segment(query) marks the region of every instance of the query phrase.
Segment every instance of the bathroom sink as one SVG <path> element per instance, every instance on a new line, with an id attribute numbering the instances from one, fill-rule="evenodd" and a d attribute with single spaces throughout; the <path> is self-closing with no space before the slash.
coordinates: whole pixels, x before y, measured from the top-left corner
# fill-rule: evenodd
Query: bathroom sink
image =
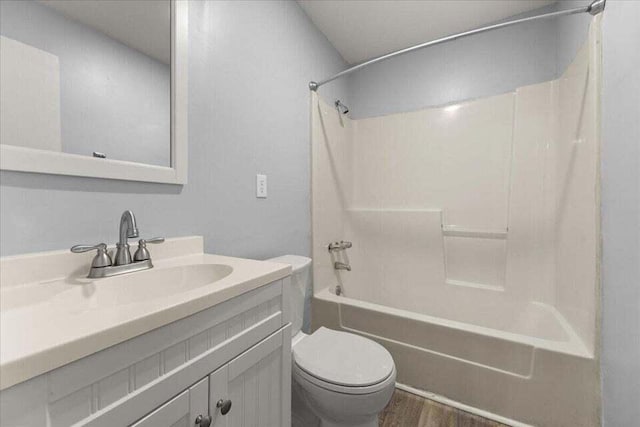
<path id="1" fill-rule="evenodd" d="M 116 305 L 147 303 L 151 303 L 159 299 L 169 299 L 178 294 L 185 293 L 214 283 L 230 275 L 233 271 L 233 267 L 223 264 L 193 264 L 164 268 L 157 268 L 129 274 L 91 281 L 56 295 L 52 302 L 66 304 L 79 310 L 96 307 L 104 308 Z"/>
<path id="2" fill-rule="evenodd" d="M 191 237 L 167 239 L 162 248 L 155 249 L 154 268 L 98 279 L 89 279 L 87 275 L 93 254 L 80 255 L 64 250 L 0 258 L 0 390 L 114 345 L 199 312 L 286 277 L 292 269 L 287 265 L 204 253 L 202 237 Z M 25 325 L 28 325 L 29 333 L 25 335 Z"/>

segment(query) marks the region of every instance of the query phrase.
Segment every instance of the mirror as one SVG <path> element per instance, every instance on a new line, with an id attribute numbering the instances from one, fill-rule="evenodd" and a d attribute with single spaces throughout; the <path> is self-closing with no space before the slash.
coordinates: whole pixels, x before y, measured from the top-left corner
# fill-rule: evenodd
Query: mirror
<path id="1" fill-rule="evenodd" d="M 0 4 L 0 142 L 2 169 L 156 182 L 181 183 L 186 182 L 186 78 L 187 2 L 166 0 L 2 0 Z"/>

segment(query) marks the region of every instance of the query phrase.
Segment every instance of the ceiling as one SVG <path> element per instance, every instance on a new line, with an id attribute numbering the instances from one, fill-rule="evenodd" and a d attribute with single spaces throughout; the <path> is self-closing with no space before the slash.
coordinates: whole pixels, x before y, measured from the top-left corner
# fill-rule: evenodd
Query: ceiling
<path id="1" fill-rule="evenodd" d="M 392 51 L 448 35 L 472 29 L 518 14 L 557 2 L 553 0 L 375 0 L 364 1 L 360 0 L 297 0 L 305 12 L 349 64 L 355 64 Z"/>
<path id="2" fill-rule="evenodd" d="M 124 44 L 166 64 L 170 64 L 170 15 L 169 0 L 112 0 L 90 1 L 64 0 L 40 0 L 41 3 L 58 11 L 70 18 L 80 22 L 115 39 Z"/>

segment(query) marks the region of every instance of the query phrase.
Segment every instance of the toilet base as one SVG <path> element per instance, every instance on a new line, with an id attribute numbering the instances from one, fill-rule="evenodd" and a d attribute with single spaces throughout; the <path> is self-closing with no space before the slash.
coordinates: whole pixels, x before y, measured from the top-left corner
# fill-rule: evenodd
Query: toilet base
<path id="1" fill-rule="evenodd" d="M 304 399 L 304 392 L 296 381 L 292 380 L 292 427 L 379 427 L 378 416 L 374 415 L 366 419 L 360 419 L 354 423 L 353 421 L 344 423 L 328 420 L 322 420 L 315 414 Z"/>
<path id="2" fill-rule="evenodd" d="M 292 392 L 291 406 L 292 416 L 292 427 L 320 427 L 321 423 L 320 419 L 312 411 L 307 404 L 303 396 L 303 390 L 301 390 L 296 382 L 292 378 L 292 384 L 291 388 Z"/>
<path id="3" fill-rule="evenodd" d="M 335 423 L 328 421 L 322 421 L 322 419 L 320 423 L 320 427 L 379 427 L 378 418 L 377 416 L 370 420 L 362 422 L 356 424 L 350 423 L 349 424 Z"/>
<path id="4" fill-rule="evenodd" d="M 392 375 L 385 382 L 385 386 L 374 393 L 362 394 L 345 394 L 325 389 L 309 381 L 302 376 L 296 375 L 297 370 L 294 369 L 292 392 L 295 397 L 292 401 L 292 412 L 297 412 L 301 410 L 308 416 L 313 414 L 315 421 L 307 420 L 307 426 L 334 427 L 378 427 L 378 415 L 391 399 L 394 390 L 396 373 L 394 368 Z"/>

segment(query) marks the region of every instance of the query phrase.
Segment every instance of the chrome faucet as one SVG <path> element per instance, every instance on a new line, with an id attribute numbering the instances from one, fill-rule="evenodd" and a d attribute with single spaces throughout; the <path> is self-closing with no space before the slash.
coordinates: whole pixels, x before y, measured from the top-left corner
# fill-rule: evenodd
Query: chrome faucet
<path id="1" fill-rule="evenodd" d="M 335 262 L 334 264 L 334 268 L 337 270 L 342 270 L 351 271 L 351 267 L 349 264 L 341 262 Z"/>
<path id="2" fill-rule="evenodd" d="M 128 242 L 128 238 L 135 238 L 139 236 L 139 233 L 136 224 L 135 216 L 131 210 L 125 210 L 121 216 L 119 230 L 119 241 L 116 245 L 116 253 L 114 262 L 115 266 L 131 264 L 132 260 Z"/>
<path id="3" fill-rule="evenodd" d="M 88 276 L 90 278 L 101 278 L 153 268 L 150 254 L 146 246 L 149 243 L 160 243 L 164 242 L 164 238 L 158 237 L 147 239 L 140 239 L 138 243 L 138 248 L 132 260 L 128 239 L 138 237 L 139 233 L 136 223 L 135 217 L 132 211 L 128 210 L 123 212 L 120 220 L 119 237 L 119 241 L 116 245 L 116 252 L 113 262 L 107 250 L 107 246 L 104 242 L 96 245 L 76 245 L 71 248 L 71 252 L 76 253 L 86 252 L 92 250 L 97 250 L 97 255 L 93 258 Z"/>

